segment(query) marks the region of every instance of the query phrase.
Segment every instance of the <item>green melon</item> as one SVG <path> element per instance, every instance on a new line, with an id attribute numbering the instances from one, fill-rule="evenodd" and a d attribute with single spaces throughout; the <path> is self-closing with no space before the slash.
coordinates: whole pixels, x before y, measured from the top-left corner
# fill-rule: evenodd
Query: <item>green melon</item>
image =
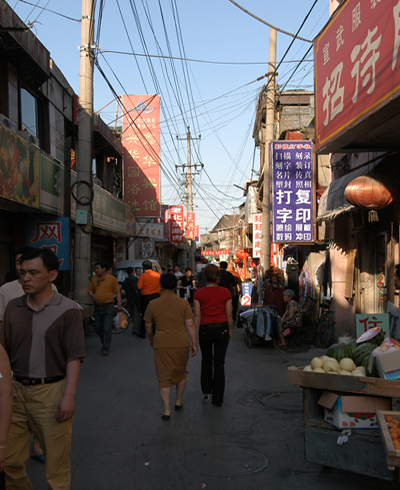
<path id="1" fill-rule="evenodd" d="M 332 344 L 329 348 L 326 354 L 329 357 L 335 358 L 339 363 L 342 359 L 351 357 L 351 351 L 347 344 L 341 344 L 335 343 L 337 344 Z"/>
<path id="2" fill-rule="evenodd" d="M 355 350 L 359 345 L 356 341 L 357 340 L 353 339 L 347 345 L 349 348 L 351 352 L 351 354 L 350 358 L 353 359 L 353 355 Z"/>
<path id="3" fill-rule="evenodd" d="M 371 352 L 377 347 L 371 343 L 367 342 L 363 342 L 365 343 L 360 344 L 355 350 L 353 354 L 353 360 L 357 366 L 363 365 L 363 361 L 366 356 L 371 354 Z"/>

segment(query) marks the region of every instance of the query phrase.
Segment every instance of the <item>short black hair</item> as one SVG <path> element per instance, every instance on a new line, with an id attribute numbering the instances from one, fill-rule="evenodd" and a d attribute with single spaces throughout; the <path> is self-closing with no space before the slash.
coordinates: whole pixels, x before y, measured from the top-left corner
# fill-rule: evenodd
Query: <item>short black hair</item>
<path id="1" fill-rule="evenodd" d="M 99 265 L 100 267 L 100 268 L 104 269 L 108 269 L 108 265 L 107 262 L 103 261 L 98 261 L 100 262 L 97 262 L 93 265 L 95 266 Z"/>
<path id="2" fill-rule="evenodd" d="M 129 275 L 131 275 L 134 269 L 132 269 L 134 268 L 130 266 L 126 268 L 126 273 Z"/>
<path id="3" fill-rule="evenodd" d="M 29 251 L 34 249 L 35 248 L 31 246 L 27 246 L 25 245 L 16 249 L 15 254 L 15 256 L 22 254 L 22 255 Z"/>
<path id="4" fill-rule="evenodd" d="M 152 269 L 152 265 L 151 261 L 147 260 L 145 260 L 144 262 L 143 260 L 142 266 L 144 270 Z"/>
<path id="5" fill-rule="evenodd" d="M 23 261 L 30 260 L 37 258 L 41 258 L 43 262 L 44 267 L 50 272 L 54 270 L 59 271 L 59 261 L 55 253 L 49 248 L 32 248 L 23 254 L 20 260 L 21 265 Z"/>
<path id="6" fill-rule="evenodd" d="M 162 274 L 160 280 L 161 287 L 166 290 L 173 290 L 176 288 L 178 280 L 174 273 L 165 272 L 167 273 Z"/>
<path id="7" fill-rule="evenodd" d="M 228 263 L 225 261 L 221 261 L 220 264 L 220 268 L 223 269 L 227 269 Z"/>
<path id="8" fill-rule="evenodd" d="M 186 271 L 191 271 L 192 273 L 192 268 L 191 267 L 187 267 L 185 271 L 188 272 Z"/>

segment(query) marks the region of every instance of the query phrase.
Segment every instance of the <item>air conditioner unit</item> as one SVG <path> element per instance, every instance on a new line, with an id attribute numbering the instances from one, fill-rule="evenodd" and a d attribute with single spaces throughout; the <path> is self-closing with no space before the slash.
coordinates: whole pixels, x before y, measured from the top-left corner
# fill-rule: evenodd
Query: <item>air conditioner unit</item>
<path id="1" fill-rule="evenodd" d="M 39 146 L 39 139 L 36 137 L 25 128 L 24 129 L 17 131 L 17 134 L 24 139 L 30 143 L 34 144 L 37 146 Z"/>

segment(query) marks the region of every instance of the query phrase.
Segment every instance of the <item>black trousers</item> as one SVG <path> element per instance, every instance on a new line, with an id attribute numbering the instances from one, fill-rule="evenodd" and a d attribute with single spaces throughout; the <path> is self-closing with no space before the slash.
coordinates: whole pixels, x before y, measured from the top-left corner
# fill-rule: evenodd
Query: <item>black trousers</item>
<path id="1" fill-rule="evenodd" d="M 201 371 L 201 387 L 203 394 L 212 394 L 212 403 L 215 405 L 220 405 L 223 403 L 225 384 L 225 372 L 224 368 L 226 351 L 229 343 L 229 330 L 227 322 L 219 323 L 200 325 L 199 332 L 199 343 L 202 354 Z"/>
<path id="2" fill-rule="evenodd" d="M 139 331 L 138 336 L 144 338 L 146 337 L 145 324 L 144 318 L 144 314 L 150 301 L 159 297 L 161 295 L 158 293 L 153 293 L 155 294 L 145 295 L 141 295 L 140 307 L 141 315 L 141 322 Z"/>

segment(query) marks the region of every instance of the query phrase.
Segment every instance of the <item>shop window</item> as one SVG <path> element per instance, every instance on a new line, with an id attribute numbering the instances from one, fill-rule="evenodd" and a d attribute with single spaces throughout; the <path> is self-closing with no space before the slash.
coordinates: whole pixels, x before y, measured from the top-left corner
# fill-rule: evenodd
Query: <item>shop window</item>
<path id="1" fill-rule="evenodd" d="M 21 111 L 21 130 L 27 129 L 33 136 L 38 137 L 38 118 L 37 103 L 36 98 L 29 92 L 25 88 L 21 87 L 20 95 Z"/>

